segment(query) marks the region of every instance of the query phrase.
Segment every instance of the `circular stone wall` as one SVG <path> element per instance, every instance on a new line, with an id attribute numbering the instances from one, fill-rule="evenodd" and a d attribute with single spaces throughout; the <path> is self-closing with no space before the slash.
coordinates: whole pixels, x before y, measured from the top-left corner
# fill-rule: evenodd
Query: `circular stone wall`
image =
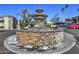
<path id="1" fill-rule="evenodd" d="M 22 31 L 24 30 L 20 31 L 22 30 L 16 32 L 16 40 L 23 45 L 28 45 L 39 46 L 44 45 L 42 46 L 47 45 L 52 45 L 57 42 L 60 42 L 63 38 L 63 32 L 61 31 Z"/>
<path id="2" fill-rule="evenodd" d="M 16 35 L 13 35 L 5 39 L 4 44 L 5 47 L 9 50 L 15 53 L 24 54 L 30 54 L 28 53 L 33 54 L 39 54 L 37 53 L 42 54 L 40 53 L 46 54 L 50 54 L 51 53 L 56 54 L 63 53 L 70 50 L 72 48 L 73 48 L 76 43 L 75 41 L 76 41 L 73 35 L 72 35 L 68 33 L 65 33 L 64 31 L 64 38 L 59 44 L 54 47 L 50 48 L 50 50 L 43 51 L 41 52 L 42 51 L 39 52 L 37 51 L 38 49 L 31 51 L 29 51 L 25 48 L 21 48 L 24 46 L 20 46 L 22 45 L 16 41 Z M 56 48 L 55 49 L 55 47 L 56 47 Z"/>

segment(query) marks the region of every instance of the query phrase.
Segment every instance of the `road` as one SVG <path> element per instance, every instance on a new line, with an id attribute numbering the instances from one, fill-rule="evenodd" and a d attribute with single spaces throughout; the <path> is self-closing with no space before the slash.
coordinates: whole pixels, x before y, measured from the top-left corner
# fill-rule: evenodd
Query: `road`
<path id="1" fill-rule="evenodd" d="M 4 42 L 5 38 L 14 34 L 16 34 L 16 31 L 14 30 L 8 30 L 10 31 L 6 31 L 0 32 L 0 54 L 13 54 L 13 53 L 7 50 L 4 46 Z M 79 42 L 79 30 L 70 29 L 66 29 L 63 31 L 70 33 L 74 35 L 77 41 Z M 74 46 L 71 50 L 63 54 L 79 54 L 79 47 Z M 78 43 L 78 44 L 79 44 L 79 43 Z"/>

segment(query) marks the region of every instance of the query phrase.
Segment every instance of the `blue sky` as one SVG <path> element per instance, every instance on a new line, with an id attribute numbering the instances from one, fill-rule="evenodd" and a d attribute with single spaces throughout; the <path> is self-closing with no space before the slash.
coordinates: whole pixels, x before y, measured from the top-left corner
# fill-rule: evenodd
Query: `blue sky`
<path id="1" fill-rule="evenodd" d="M 62 15 L 61 8 L 64 7 L 64 4 L 0 4 L 0 16 L 9 15 L 15 16 L 18 20 L 19 18 L 19 16 L 17 16 L 17 12 L 18 13 L 24 8 L 26 8 L 29 12 L 30 13 L 35 13 L 35 10 L 39 8 L 40 8 L 44 9 L 44 13 L 48 15 L 48 20 L 53 17 L 57 12 L 61 18 L 59 19 L 62 20 L 63 20 L 68 17 L 78 16 L 79 12 L 78 14 L 77 8 L 79 8 L 79 5 L 77 4 L 70 4 L 68 9 L 65 10 L 63 14 Z"/>

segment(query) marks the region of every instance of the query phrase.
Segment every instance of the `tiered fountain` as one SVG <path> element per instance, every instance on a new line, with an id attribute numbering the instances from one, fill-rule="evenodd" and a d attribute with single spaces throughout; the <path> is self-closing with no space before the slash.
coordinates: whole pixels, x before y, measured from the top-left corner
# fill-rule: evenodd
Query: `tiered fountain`
<path id="1" fill-rule="evenodd" d="M 34 28 L 28 28 L 28 30 L 19 30 L 19 28 L 16 32 L 16 35 L 13 35 L 6 39 L 5 38 L 4 44 L 7 49 L 15 53 L 25 53 L 23 54 L 27 53 L 25 54 L 30 53 L 63 53 L 71 49 L 75 44 L 75 42 L 74 38 L 71 34 L 65 33 L 63 35 L 63 31 L 59 30 L 55 30 L 53 29 L 47 28 L 44 26 L 44 22 L 46 19 L 48 15 L 44 14 L 43 13 L 44 10 L 40 9 L 37 9 L 36 11 L 37 13 L 36 14 L 32 14 L 33 20 L 34 18 L 36 22 L 36 26 L 35 24 Z"/>
<path id="2" fill-rule="evenodd" d="M 48 16 L 49 15 L 43 14 L 42 14 L 44 10 L 40 9 L 37 9 L 36 11 L 37 13 L 36 14 L 32 14 L 32 16 L 35 20 L 36 22 L 36 26 L 38 26 L 38 28 L 45 28 L 44 23 L 44 22 Z"/>
<path id="3" fill-rule="evenodd" d="M 48 15 L 41 13 L 45 10 L 39 9 L 36 10 L 37 13 L 36 14 L 32 14 L 32 16 L 35 20 L 36 22 L 35 29 L 38 28 L 40 29 L 36 30 L 28 30 L 30 29 L 26 30 L 18 30 L 16 34 L 17 41 L 23 45 L 24 47 L 28 48 L 33 48 L 36 47 L 34 48 L 39 47 L 39 49 L 46 49 L 46 50 L 51 48 L 56 44 L 60 42 L 63 38 L 63 32 L 58 30 L 53 30 L 49 29 L 44 26 L 44 22 L 46 19 Z M 33 50 L 34 49 L 32 49 L 32 50 Z"/>

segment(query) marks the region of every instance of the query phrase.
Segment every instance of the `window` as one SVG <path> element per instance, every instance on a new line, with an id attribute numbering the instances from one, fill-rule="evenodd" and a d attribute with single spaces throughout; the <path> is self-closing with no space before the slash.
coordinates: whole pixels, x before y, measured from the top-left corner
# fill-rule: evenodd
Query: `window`
<path id="1" fill-rule="evenodd" d="M 0 26 L 0 28 L 4 28 L 4 26 Z"/>
<path id="2" fill-rule="evenodd" d="M 0 23 L 3 23 L 4 21 L 5 20 L 0 20 Z"/>

